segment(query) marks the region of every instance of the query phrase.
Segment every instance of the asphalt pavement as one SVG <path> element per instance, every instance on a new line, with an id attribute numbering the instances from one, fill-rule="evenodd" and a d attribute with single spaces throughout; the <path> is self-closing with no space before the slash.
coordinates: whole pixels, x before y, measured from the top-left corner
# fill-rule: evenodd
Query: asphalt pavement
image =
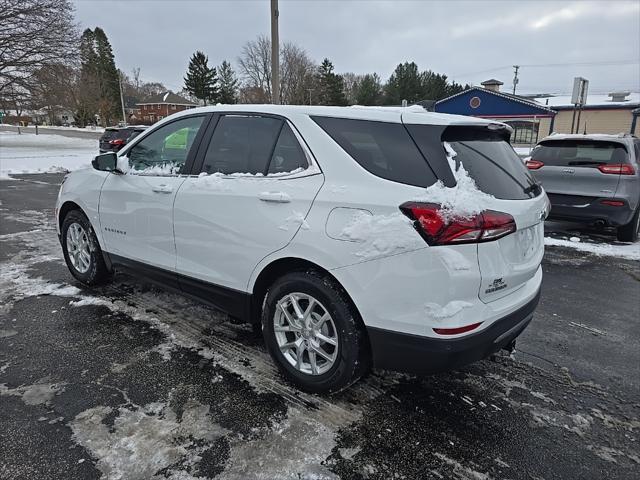
<path id="1" fill-rule="evenodd" d="M 546 248 L 543 293 L 534 321 L 518 341 L 516 351 L 453 372 L 419 378 L 378 370 L 346 392 L 329 396 L 304 394 L 285 382 L 273 366 L 260 339 L 247 327 L 212 309 L 120 274 L 109 285 L 89 290 L 77 283 L 66 269 L 54 229 L 53 208 L 61 175 L 29 175 L 0 182 L 0 479 L 145 479 L 149 478 L 292 479 L 633 479 L 640 470 L 640 262 L 611 257 L 601 257 L 562 247 Z M 604 233 L 586 231 L 597 242 L 614 241 Z M 567 228 L 550 224 L 551 229 Z"/>

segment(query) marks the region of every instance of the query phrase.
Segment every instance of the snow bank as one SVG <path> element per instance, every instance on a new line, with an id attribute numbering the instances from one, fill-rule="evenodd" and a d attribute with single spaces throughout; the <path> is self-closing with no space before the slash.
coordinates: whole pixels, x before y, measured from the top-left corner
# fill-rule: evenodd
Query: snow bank
<path id="1" fill-rule="evenodd" d="M 93 139 L 75 138 L 58 135 L 48 135 L 18 134 L 14 132 L 2 132 L 0 139 L 0 177 L 6 177 L 10 174 L 37 173 L 56 173 L 74 170 L 90 166 L 90 162 L 98 153 L 98 147 L 97 140 Z"/>
<path id="2" fill-rule="evenodd" d="M 622 258 L 632 260 L 640 260 L 640 242 L 628 244 L 607 244 L 579 242 L 563 239 L 549 237 L 545 237 L 544 242 L 546 246 L 557 246 L 571 248 L 576 250 L 593 254 L 600 256 L 609 256 Z"/>

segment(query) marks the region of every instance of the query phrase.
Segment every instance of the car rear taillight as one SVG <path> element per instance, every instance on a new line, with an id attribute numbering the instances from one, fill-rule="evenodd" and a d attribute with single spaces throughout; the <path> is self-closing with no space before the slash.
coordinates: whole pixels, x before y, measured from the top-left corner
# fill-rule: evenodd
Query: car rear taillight
<path id="1" fill-rule="evenodd" d="M 116 145 L 121 146 L 119 145 L 124 145 L 125 141 L 122 139 L 116 139 L 109 141 L 110 146 L 111 145 Z"/>
<path id="2" fill-rule="evenodd" d="M 600 203 L 604 205 L 612 206 L 616 207 L 620 207 L 625 206 L 625 202 L 620 200 L 602 200 Z"/>
<path id="3" fill-rule="evenodd" d="M 634 167 L 630 164 L 602 164 L 597 167 L 602 173 L 607 174 L 630 175 L 634 175 L 635 171 Z"/>
<path id="4" fill-rule="evenodd" d="M 483 323 L 483 322 L 476 323 L 460 327 L 452 328 L 433 328 L 434 332 L 441 335 L 453 335 L 467 332 L 475 329 Z"/>
<path id="5" fill-rule="evenodd" d="M 531 159 L 527 160 L 525 164 L 527 168 L 531 170 L 535 170 L 539 169 L 544 166 L 543 162 L 536 160 Z"/>
<path id="6" fill-rule="evenodd" d="M 516 225 L 512 216 L 508 214 L 491 210 L 487 210 L 467 218 L 454 218 L 448 221 L 441 215 L 441 205 L 432 203 L 408 202 L 400 206 L 402 212 L 414 221 L 414 226 L 428 244 L 434 246 L 439 245 L 473 243 L 485 242 L 498 239 L 516 231 Z"/>

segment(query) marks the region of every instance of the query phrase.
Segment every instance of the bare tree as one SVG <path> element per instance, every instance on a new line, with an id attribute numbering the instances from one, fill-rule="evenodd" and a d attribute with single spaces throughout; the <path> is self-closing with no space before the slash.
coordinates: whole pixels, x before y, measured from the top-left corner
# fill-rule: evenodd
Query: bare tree
<path id="1" fill-rule="evenodd" d="M 34 74 L 30 91 L 30 108 L 39 109 L 46 111 L 48 118 L 49 124 L 55 124 L 59 116 L 62 112 L 67 112 L 76 110 L 78 103 L 78 89 L 79 85 L 78 78 L 79 71 L 76 67 L 71 65 L 58 64 L 44 67 L 39 70 Z"/>
<path id="2" fill-rule="evenodd" d="M 363 75 L 356 74 L 351 72 L 346 73 L 342 74 L 344 85 L 344 93 L 347 100 L 348 104 L 352 105 L 357 103 L 357 96 L 360 82 L 362 81 Z"/>
<path id="3" fill-rule="evenodd" d="M 248 98 L 264 98 L 267 104 L 271 102 L 271 44 L 270 39 L 261 34 L 256 40 L 250 41 L 243 46 L 241 55 L 238 60 L 240 71 L 244 80 L 244 89 L 248 89 L 252 93 Z M 262 91 L 262 95 L 257 95 L 258 91 Z"/>
<path id="4" fill-rule="evenodd" d="M 238 61 L 243 82 L 240 92 L 240 101 L 244 103 L 271 103 L 271 43 L 268 37 L 261 35 L 255 40 L 247 42 L 244 46 Z M 280 90 L 281 102 L 287 104 L 300 104 L 309 103 L 309 90 L 313 88 L 313 77 L 315 65 L 304 49 L 291 42 L 284 42 L 281 47 L 280 54 Z"/>
<path id="5" fill-rule="evenodd" d="M 310 96 L 309 90 L 313 90 L 315 66 L 313 62 L 309 57 L 305 50 L 290 42 L 285 42 L 282 47 L 281 52 L 281 78 L 280 93 L 282 102 L 286 104 L 308 104 Z"/>
<path id="6" fill-rule="evenodd" d="M 0 0 L 0 94 L 5 95 L 5 91 L 28 90 L 36 72 L 47 66 L 65 64 L 77 54 L 78 34 L 73 21 L 73 8 L 69 0 Z"/>

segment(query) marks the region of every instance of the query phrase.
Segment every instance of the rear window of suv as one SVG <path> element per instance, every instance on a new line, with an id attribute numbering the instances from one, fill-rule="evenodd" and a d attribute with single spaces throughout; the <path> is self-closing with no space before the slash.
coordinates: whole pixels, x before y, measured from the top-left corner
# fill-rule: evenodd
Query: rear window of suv
<path id="1" fill-rule="evenodd" d="M 379 177 L 396 182 L 421 187 L 428 187 L 436 182 L 436 176 L 416 146 L 403 124 L 395 123 L 313 116 L 312 119 L 360 165 L 369 172 Z"/>
<path id="2" fill-rule="evenodd" d="M 551 141 L 542 142 L 531 152 L 531 159 L 543 162 L 545 166 L 576 167 L 589 167 L 596 168 L 600 165 L 607 164 L 619 164 L 628 163 L 628 156 L 625 146 L 616 142 L 585 140 L 549 140 Z"/>
<path id="3" fill-rule="evenodd" d="M 462 126 L 452 126 L 446 127 L 439 138 L 433 138 L 435 134 L 433 125 L 409 125 L 409 130 L 422 149 L 427 148 L 431 142 L 448 142 L 456 153 L 455 161 L 460 162 L 481 191 L 500 199 L 517 200 L 533 198 L 541 193 L 541 189 L 507 140 L 503 131 L 493 131 L 484 127 Z M 427 157 L 431 163 L 438 162 L 446 162 L 443 148 L 430 148 L 431 152 L 443 152 L 436 157 L 433 153 Z"/>

